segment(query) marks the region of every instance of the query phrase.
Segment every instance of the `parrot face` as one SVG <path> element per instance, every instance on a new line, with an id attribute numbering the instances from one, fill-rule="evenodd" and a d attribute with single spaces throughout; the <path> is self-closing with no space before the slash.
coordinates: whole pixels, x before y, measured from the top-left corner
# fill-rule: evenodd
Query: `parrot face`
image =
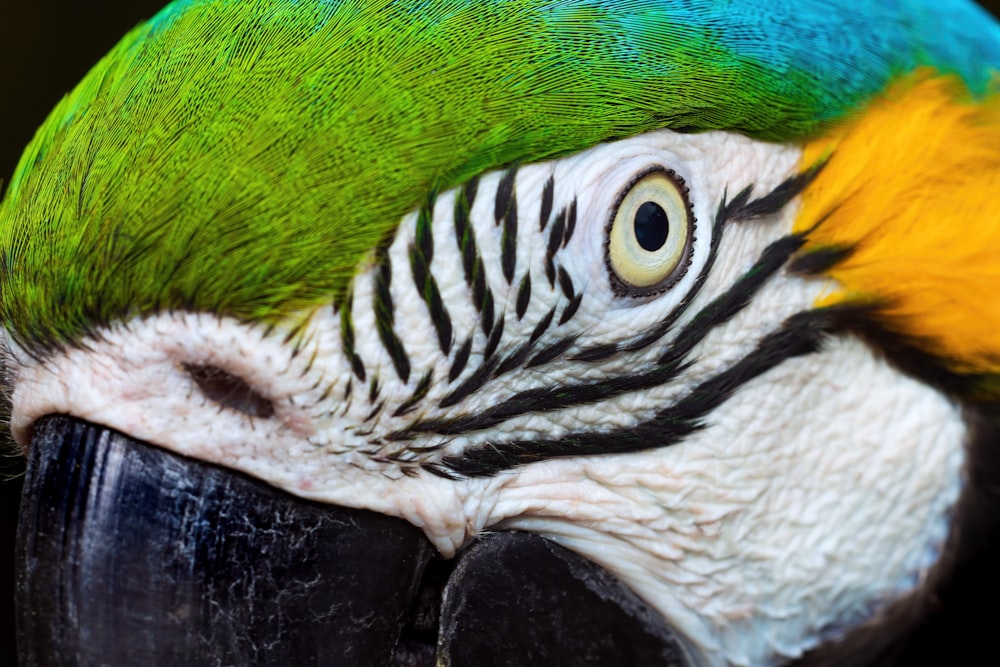
<path id="1" fill-rule="evenodd" d="M 437 589 L 430 642 L 442 664 L 517 664 L 558 655 L 569 665 L 586 651 L 571 643 L 555 655 L 506 649 L 514 616 L 554 620 L 576 584 L 614 602 L 615 612 L 594 612 L 594 632 L 618 638 L 608 653 L 624 664 L 644 662 L 610 628 L 618 613 L 655 640 L 649 664 L 753 665 L 871 659 L 917 626 L 955 562 L 966 562 L 962 510 L 976 503 L 983 481 L 969 470 L 982 441 L 991 441 L 998 312 L 983 298 L 997 277 L 995 222 L 985 220 L 958 243 L 944 220 L 985 219 L 1000 160 L 1000 130 L 979 64 L 932 41 L 919 46 L 937 68 L 894 79 L 870 63 L 831 101 L 779 73 L 760 74 L 753 41 L 737 62 L 747 79 L 734 78 L 744 103 L 655 65 L 663 58 L 681 69 L 699 45 L 698 66 L 709 72 L 730 44 L 702 34 L 714 11 L 699 2 L 675 11 L 650 3 L 486 3 L 474 10 L 459 2 L 409 10 L 375 4 L 256 2 L 238 11 L 221 2 L 180 2 L 128 37 L 56 111 L 23 159 L 1 208 L 6 362 L 14 438 L 35 457 L 51 442 L 65 443 L 49 464 L 35 459 L 21 540 L 21 606 L 44 605 L 46 538 L 67 529 L 61 502 L 128 555 L 127 529 L 97 520 L 126 512 L 108 490 L 155 477 L 127 456 L 158 456 L 174 467 L 143 493 L 175 495 L 191 480 L 256 478 L 293 509 L 272 525 L 234 530 L 227 516 L 254 508 L 256 490 L 214 494 L 208 481 L 188 493 L 222 527 L 213 537 L 160 530 L 195 506 L 143 500 L 127 520 L 168 542 L 265 538 L 284 549 L 321 540 L 324 511 L 365 510 L 344 523 L 361 526 L 390 517 L 400 544 L 368 534 L 312 581 L 390 581 L 368 609 L 341 590 L 321 627 L 370 626 L 365 613 L 400 617 L 381 635 L 357 631 L 377 652 L 340 654 L 351 663 L 400 661 L 422 591 Z M 575 49 L 565 61 L 510 47 L 510 75 L 479 85 L 475 66 L 495 61 L 500 27 Z M 165 613 L 171 628 L 225 623 L 151 596 L 148 633 Z M 550 562 L 507 534 L 540 536 L 560 566 L 536 600 L 525 581 Z M 56 472 L 58 462 L 95 448 L 101 474 Z M 80 538 L 79 579 L 98 590 L 105 580 L 84 571 L 93 545 Z M 45 480 L 89 499 L 47 500 Z M 964 265 L 984 267 L 964 285 L 942 277 Z M 467 85 L 459 102 L 443 99 L 437 81 Z M 22 651 L 37 657 L 43 643 L 22 627 Z M 238 38 L 205 40 L 222 17 Z M 134 567 L 140 578 L 167 566 L 150 556 Z M 113 613 L 118 603 L 82 597 L 74 603 Z M 224 607 L 192 574 L 196 600 Z M 1000 55 L 992 24 L 978 52 Z M 631 71 L 576 72 L 580 61 Z M 733 16 L 732 24 L 753 35 L 754 16 Z M 82 642 L 74 650 L 98 657 L 105 647 Z M 630 84 L 618 99 L 600 98 L 613 85 Z M 573 22 L 583 17 L 598 20 L 593 34 Z M 298 589 L 271 572 L 280 592 Z M 431 565 L 429 546 L 450 565 Z"/>
<path id="2" fill-rule="evenodd" d="M 248 325 L 230 318 L 194 313 L 156 314 L 111 327 L 100 339 L 37 362 L 15 350 L 14 432 L 26 443 L 30 425 L 46 414 L 70 414 L 198 459 L 242 471 L 301 497 L 398 516 L 421 528 L 437 550 L 448 559 L 486 530 L 522 530 L 545 536 L 606 567 L 670 621 L 694 655 L 757 662 L 801 654 L 819 641 L 826 628 L 865 620 L 868 605 L 903 597 L 938 557 L 948 534 L 948 515 L 958 498 L 967 432 L 960 407 L 932 388 L 903 375 L 859 340 L 831 337 L 835 325 L 813 303 L 833 286 L 827 281 L 781 273 L 804 239 L 792 231 L 794 215 L 785 195 L 804 186 L 800 152 L 726 133 L 684 135 L 661 131 L 600 146 L 565 159 L 485 174 L 462 187 L 442 193 L 402 221 L 391 243 L 367 257 L 345 303 L 312 311 L 293 329 Z M 667 214 L 661 248 L 640 234 L 641 206 L 652 204 Z M 830 409 L 847 416 L 838 425 L 816 426 Z"/>

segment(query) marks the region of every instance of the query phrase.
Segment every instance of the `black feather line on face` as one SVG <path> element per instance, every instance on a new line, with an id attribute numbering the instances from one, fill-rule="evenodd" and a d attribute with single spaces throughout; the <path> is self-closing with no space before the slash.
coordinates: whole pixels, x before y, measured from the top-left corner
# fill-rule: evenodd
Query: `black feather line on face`
<path id="1" fill-rule="evenodd" d="M 566 216 L 566 210 L 562 209 L 556 216 L 553 226 L 550 231 L 546 250 L 545 263 L 546 276 L 550 286 L 554 286 L 556 277 L 555 256 L 561 245 L 563 236 L 565 232 Z"/>
<path id="2" fill-rule="evenodd" d="M 777 240 L 765 248 L 757 262 L 722 295 L 714 300 L 698 313 L 678 334 L 673 343 L 659 359 L 659 363 L 664 364 L 680 360 L 715 327 L 728 321 L 749 304 L 753 297 L 764 285 L 788 260 L 791 255 L 803 245 L 804 239 L 794 234 Z"/>
<path id="3" fill-rule="evenodd" d="M 374 419 L 382 410 L 384 406 L 384 401 L 382 401 L 372 409 L 363 421 L 363 423 L 368 422 Z"/>
<path id="4" fill-rule="evenodd" d="M 753 296 L 781 267 L 791 254 L 801 246 L 802 238 L 788 235 L 766 247 L 759 260 L 724 293 L 707 305 L 678 335 L 671 345 L 659 359 L 657 367 L 647 372 L 578 385 L 562 385 L 525 390 L 474 415 L 449 419 L 423 420 L 416 422 L 397 434 L 434 433 L 444 435 L 454 435 L 492 427 L 509 419 L 531 412 L 543 412 L 599 402 L 622 394 L 651 388 L 675 379 L 684 368 L 684 360 L 694 347 L 713 329 L 729 320 L 750 302 Z M 557 358 L 577 341 L 575 337 L 567 337 L 546 348 L 529 362 L 528 366 L 537 366 Z M 531 345 L 542 333 L 538 333 L 511 354 L 519 361 L 527 356 Z M 515 368 L 509 357 L 497 369 L 497 374 Z M 535 329 L 551 323 L 554 310 Z"/>
<path id="5" fill-rule="evenodd" d="M 446 457 L 440 463 L 452 472 L 469 477 L 491 476 L 508 469 L 544 460 L 561 457 L 630 453 L 674 445 L 704 426 L 704 418 L 730 398 L 739 387 L 788 359 L 812 353 L 819 349 L 823 338 L 829 331 L 823 311 L 810 311 L 790 317 L 780 329 L 762 339 L 755 350 L 733 365 L 697 386 L 682 399 L 657 413 L 655 417 L 635 427 L 607 432 L 592 432 L 571 434 L 557 439 L 517 441 L 481 445 L 459 456 Z"/>
<path id="6" fill-rule="evenodd" d="M 525 368 L 531 368 L 543 365 L 553 360 L 562 356 L 577 340 L 577 336 L 569 336 L 558 341 L 544 348 L 535 355 L 525 364 Z"/>
<path id="7" fill-rule="evenodd" d="M 515 207 L 514 200 L 514 188 L 517 171 L 517 167 L 507 170 L 499 181 L 494 202 L 494 219 L 496 225 L 500 225 L 502 221 L 511 209 Z"/>
<path id="8" fill-rule="evenodd" d="M 418 383 L 411 397 L 401 404 L 393 413 L 393 417 L 398 417 L 406 414 L 414 409 L 427 394 L 430 388 L 433 377 L 433 371 L 429 370 L 424 375 Z"/>
<path id="9" fill-rule="evenodd" d="M 488 338 L 484 352 L 484 359 L 488 360 L 492 357 L 498 346 L 502 337 L 505 325 L 505 320 L 501 317 Z"/>
<path id="10" fill-rule="evenodd" d="M 424 205 L 418 210 L 415 232 L 415 244 L 421 254 L 423 259 L 428 267 L 432 260 L 434 248 L 432 230 L 433 212 L 436 200 L 436 196 L 433 192 L 428 198 Z"/>
<path id="11" fill-rule="evenodd" d="M 505 401 L 474 416 L 447 419 L 421 420 L 388 436 L 395 440 L 411 439 L 421 433 L 453 435 L 492 427 L 508 419 L 531 412 L 555 410 L 600 401 L 614 396 L 663 384 L 675 378 L 684 368 L 687 355 L 715 327 L 721 325 L 745 307 L 764 284 L 804 242 L 801 237 L 793 235 L 778 240 L 766 248 L 756 264 L 729 289 L 707 306 L 679 334 L 658 361 L 658 367 L 647 373 L 582 385 L 547 387 L 520 392 Z M 645 333 L 623 344 L 612 344 L 585 349 L 570 358 L 576 361 L 598 361 L 619 353 L 639 351 L 661 339 L 688 309 L 703 286 L 714 264 L 727 222 L 760 217 L 777 210 L 797 195 L 814 178 L 815 170 L 790 177 L 762 199 L 751 200 L 752 186 L 743 189 L 732 201 L 721 200 L 713 224 L 713 234 L 707 261 L 683 300 L 662 320 Z M 440 402 L 439 407 L 445 408 L 458 404 L 487 383 L 492 378 L 517 368 L 542 366 L 562 357 L 577 341 L 577 336 L 568 336 L 549 345 L 532 356 L 532 348 L 552 323 L 556 312 L 554 307 L 537 325 L 528 339 L 499 360 L 493 356 L 502 335 L 504 320 L 488 335 L 483 364 Z M 556 269 L 554 256 L 573 234 L 565 222 L 571 217 L 575 228 L 576 201 L 557 215 L 549 234 L 545 263 L 551 286 L 558 280 L 563 296 L 570 299 L 559 321 L 559 326 L 569 320 L 579 308 L 583 294 L 576 294 L 572 279 L 562 267 Z M 460 198 L 456 204 L 456 235 L 463 250 L 472 242 L 468 219 L 458 220 L 469 207 L 468 199 Z M 526 273 L 519 290 L 516 310 L 519 320 L 526 310 L 530 292 L 530 278 Z M 498 188 L 498 199 L 503 193 L 508 204 L 515 204 L 513 179 L 509 171 Z M 461 365 L 453 364 L 449 377 L 457 379 L 469 355 L 460 351 Z M 496 206 L 494 211 L 498 225 L 509 212 Z M 467 283 L 474 286 L 475 278 L 467 273 Z M 472 266 L 481 261 L 476 253 Z"/>
<path id="12" fill-rule="evenodd" d="M 526 272 L 521 282 L 518 292 L 516 304 L 516 316 L 519 322 L 525 313 L 531 297 L 531 283 L 530 272 Z"/>
<path id="13" fill-rule="evenodd" d="M 584 294 L 580 293 L 573 297 L 564 309 L 558 322 L 558 326 L 562 326 L 574 316 L 579 308 L 582 302 Z"/>
<path id="14" fill-rule="evenodd" d="M 346 294 L 345 301 L 340 310 L 340 328 L 341 340 L 344 353 L 351 363 L 352 371 L 359 381 L 364 382 L 366 378 L 366 371 L 362 359 L 356 354 L 354 345 L 355 341 L 355 336 L 352 318 L 353 298 L 353 289 L 349 288 Z"/>
<path id="15" fill-rule="evenodd" d="M 775 214 L 782 210 L 791 201 L 796 197 L 815 179 L 825 166 L 826 161 L 822 161 L 787 179 L 762 198 L 743 204 L 732 217 L 733 220 L 750 220 Z"/>
<path id="16" fill-rule="evenodd" d="M 545 332 L 551 324 L 555 314 L 555 307 L 553 307 L 536 325 L 529 337 L 529 344 L 535 343 Z"/>
<path id="17" fill-rule="evenodd" d="M 518 208 L 516 193 L 513 187 L 509 197 L 508 208 L 503 217 L 503 228 L 501 240 L 501 264 L 503 274 L 508 284 L 512 284 L 516 268 L 517 250 Z M 516 171 L 510 170 L 512 184 L 516 175 Z"/>
<path id="18" fill-rule="evenodd" d="M 461 479 L 461 477 L 449 471 L 439 464 L 432 462 L 422 462 L 420 465 L 421 469 L 434 475 L 451 481 L 456 481 Z"/>
<path id="19" fill-rule="evenodd" d="M 547 225 L 552 212 L 554 197 L 554 176 L 550 176 L 547 180 L 544 187 L 542 195 L 539 219 L 539 232 L 543 232 Z"/>
<path id="20" fill-rule="evenodd" d="M 483 283 L 484 287 L 480 298 L 476 299 L 481 315 L 480 319 L 481 327 L 484 335 L 489 336 L 491 335 L 495 324 L 494 303 L 492 292 L 488 287 L 485 287 L 485 281 L 483 277 Z"/>
<path id="21" fill-rule="evenodd" d="M 559 267 L 557 271 L 557 276 L 560 288 L 567 299 L 573 299 L 575 294 L 574 286 L 571 278 L 568 272 L 563 267 Z"/>
<path id="22" fill-rule="evenodd" d="M 854 251 L 854 246 L 828 246 L 805 252 L 791 260 L 787 268 L 788 274 L 815 276 L 826 272 L 849 257 Z"/>
<path id="23" fill-rule="evenodd" d="M 475 240 L 471 233 L 469 218 L 472 203 L 467 197 L 471 194 L 474 199 L 478 181 L 473 180 L 465 186 L 455 200 L 453 215 L 455 237 L 462 260 L 464 275 L 466 284 L 471 287 L 474 281 L 475 269 L 475 264 L 478 254 L 476 250 Z"/>
<path id="24" fill-rule="evenodd" d="M 458 403 L 483 386 L 490 378 L 494 370 L 499 363 L 499 357 L 492 357 L 479 367 L 453 391 L 441 400 L 438 407 L 446 408 Z"/>
<path id="25" fill-rule="evenodd" d="M 562 247 L 565 248 L 570 241 L 576 228 L 577 214 L 577 201 L 575 197 L 570 204 L 566 216 L 566 223 L 562 243 Z"/>
<path id="26" fill-rule="evenodd" d="M 433 242 L 431 230 L 434 202 L 432 198 L 419 212 L 417 218 L 415 243 L 410 245 L 409 256 L 412 276 L 416 288 L 423 298 L 433 325 L 436 331 L 441 352 L 447 357 L 450 352 L 452 341 L 452 327 L 451 318 L 443 301 L 436 281 L 430 269 L 430 265 L 433 255 Z"/>
<path id="27" fill-rule="evenodd" d="M 464 186 L 455 200 L 453 219 L 456 241 L 461 255 L 466 284 L 471 288 L 473 305 L 480 314 L 480 321 L 484 335 L 489 336 L 493 326 L 494 315 L 493 296 L 486 284 L 485 271 L 481 256 L 478 252 L 473 229 L 469 222 L 469 214 L 478 191 L 478 179 L 472 179 Z"/>
<path id="28" fill-rule="evenodd" d="M 394 330 L 394 307 L 390 290 L 392 275 L 392 267 L 387 248 L 381 247 L 376 250 L 376 268 L 374 284 L 375 290 L 375 300 L 374 307 L 376 328 L 379 338 L 390 357 L 398 376 L 404 383 L 408 381 L 410 370 L 410 363 L 404 347 Z"/>
<path id="29" fill-rule="evenodd" d="M 513 370 L 522 367 L 533 348 L 533 343 L 527 341 L 518 345 L 512 352 L 505 356 L 496 369 L 493 377 L 496 377 Z"/>
<path id="30" fill-rule="evenodd" d="M 473 340 L 470 336 L 459 349 L 451 365 L 448 376 L 448 381 L 453 382 L 461 373 L 464 369 L 468 361 L 470 354 Z"/>

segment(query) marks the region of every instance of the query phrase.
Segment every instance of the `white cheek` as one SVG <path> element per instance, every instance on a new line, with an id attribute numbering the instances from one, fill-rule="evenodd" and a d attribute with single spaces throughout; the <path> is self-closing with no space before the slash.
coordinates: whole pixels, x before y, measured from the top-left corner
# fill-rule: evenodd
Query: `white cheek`
<path id="1" fill-rule="evenodd" d="M 798 655 L 823 639 L 825 630 L 855 621 L 870 609 L 905 592 L 936 558 L 959 487 L 965 429 L 958 408 L 936 392 L 897 373 L 855 340 L 833 340 L 821 354 L 791 359 L 744 385 L 682 443 L 634 454 L 553 460 L 505 470 L 493 477 L 453 480 L 430 474 L 427 468 L 475 448 L 629 429 L 690 394 L 691 390 L 742 359 L 790 316 L 809 309 L 831 285 L 774 274 L 743 309 L 705 334 L 691 351 L 681 374 L 659 386 L 521 414 L 455 435 L 429 432 L 408 440 L 398 435 L 416 423 L 479 415 L 523 392 L 636 376 L 653 369 L 680 331 L 751 268 L 771 243 L 791 233 L 795 203 L 764 219 L 730 221 L 720 238 L 711 237 L 718 207 L 752 184 L 754 197 L 763 196 L 799 169 L 799 150 L 721 133 L 682 135 L 662 131 L 602 146 L 556 162 L 521 167 L 517 173 L 517 262 L 511 280 L 502 271 L 504 226 L 495 221 L 492 198 L 504 173 L 484 174 L 469 217 L 496 324 L 491 331 L 473 295 L 451 215 L 460 192 L 444 192 L 434 204 L 432 273 L 449 314 L 452 336 L 443 352 L 422 291 L 414 282 L 409 253 L 415 240 L 416 214 L 405 216 L 387 253 L 392 275 L 393 329 L 411 365 L 404 380 L 377 329 L 377 267 L 364 266 L 353 284 L 353 346 L 365 372 L 357 373 L 344 348 L 341 315 L 328 303 L 305 315 L 296 355 L 281 332 L 205 315 L 159 314 L 107 327 L 101 337 L 38 362 L 8 339 L 15 436 L 25 446 L 33 420 L 52 413 L 69 413 L 174 451 L 245 472 L 302 497 L 399 516 L 422 528 L 442 553 L 450 556 L 482 530 L 500 526 L 536 530 L 605 565 L 656 606 L 710 664 L 755 664 Z M 655 298 L 621 299 L 610 287 L 603 243 L 617 195 L 634 174 L 652 165 L 675 170 L 689 186 L 698 224 L 691 268 L 673 288 Z M 673 328 L 649 344 L 589 362 L 515 364 L 448 405 L 444 399 L 488 365 L 488 338 L 497 335 L 493 359 L 508 359 L 540 328 L 532 353 L 570 339 L 564 357 L 587 347 L 627 343 L 651 330 L 682 306 Z M 183 368 L 185 363 L 216 365 L 242 378 L 274 404 L 274 419 L 255 419 L 207 400 Z M 540 200 L 550 177 L 555 184 L 552 217 L 576 204 L 576 229 L 554 258 L 582 299 L 575 315 L 561 321 L 570 299 L 546 267 L 555 220 L 540 220 Z M 424 376 L 433 380 L 413 411 L 402 410 Z M 468 362 L 452 376 L 457 350 L 469 343 Z M 529 282 L 532 296 L 519 313 L 518 290 Z M 708 272 L 711 242 L 718 242 L 718 256 Z"/>
<path id="2" fill-rule="evenodd" d="M 705 428 L 679 445 L 650 453 L 572 461 L 556 461 L 526 469 L 504 487 L 497 511 L 506 515 L 505 527 L 542 531 L 614 571 L 681 628 L 693 646 L 714 657 L 710 664 L 761 664 L 777 657 L 793 658 L 853 624 L 867 619 L 874 609 L 908 593 L 936 561 L 948 533 L 949 515 L 961 491 L 966 429 L 959 406 L 924 385 L 899 375 L 855 339 L 832 340 L 822 354 L 789 360 L 748 384 L 709 420 Z"/>

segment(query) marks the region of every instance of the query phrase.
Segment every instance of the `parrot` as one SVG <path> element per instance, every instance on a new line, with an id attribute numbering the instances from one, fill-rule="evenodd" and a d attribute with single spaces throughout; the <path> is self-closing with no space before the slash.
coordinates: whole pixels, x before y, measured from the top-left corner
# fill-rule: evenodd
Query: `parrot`
<path id="1" fill-rule="evenodd" d="M 989 648 L 1000 580 L 1000 142 L 1000 25 L 969 0 L 177 0 L 127 34 L 55 107 L 25 150 L 0 201 L 0 343 L 11 436 L 28 461 L 16 548 L 18 641 L 22 664 L 349 665 L 639 665 L 712 666 L 926 664 Z"/>

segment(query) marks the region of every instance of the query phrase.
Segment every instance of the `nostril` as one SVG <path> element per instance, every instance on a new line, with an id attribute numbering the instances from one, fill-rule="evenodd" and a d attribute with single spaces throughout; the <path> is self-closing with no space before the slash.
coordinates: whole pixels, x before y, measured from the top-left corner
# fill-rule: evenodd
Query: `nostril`
<path id="1" fill-rule="evenodd" d="M 274 416 L 274 406 L 271 401 L 256 391 L 243 379 L 221 368 L 210 365 L 199 365 L 183 363 L 183 367 L 207 398 L 221 405 L 238 411 L 252 417 L 270 418 Z"/>

